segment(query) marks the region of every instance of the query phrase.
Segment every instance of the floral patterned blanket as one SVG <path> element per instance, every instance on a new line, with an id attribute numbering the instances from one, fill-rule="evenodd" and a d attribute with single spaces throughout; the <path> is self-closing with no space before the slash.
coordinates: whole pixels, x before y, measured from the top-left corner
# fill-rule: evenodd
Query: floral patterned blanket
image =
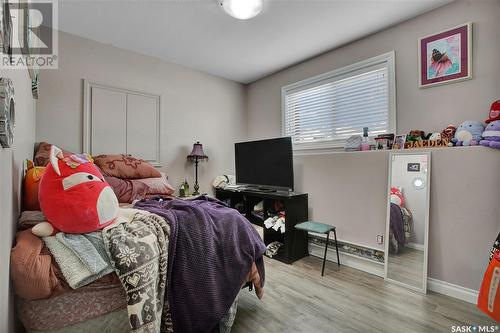
<path id="1" fill-rule="evenodd" d="M 144 212 L 137 212 L 129 222 L 122 220 L 118 223 L 107 227 L 103 230 L 103 238 L 106 250 L 126 292 L 127 308 L 130 326 L 133 332 L 173 332 L 173 328 L 170 314 L 169 305 L 166 289 L 168 284 L 167 273 L 170 228 L 165 220 L 157 215 Z"/>

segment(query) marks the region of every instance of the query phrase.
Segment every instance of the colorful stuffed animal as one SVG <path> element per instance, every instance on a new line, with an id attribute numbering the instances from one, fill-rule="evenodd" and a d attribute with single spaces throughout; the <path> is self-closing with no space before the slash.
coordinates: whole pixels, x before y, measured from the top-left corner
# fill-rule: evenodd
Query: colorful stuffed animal
<path id="1" fill-rule="evenodd" d="M 391 187 L 390 198 L 391 203 L 392 203 L 396 204 L 400 206 L 404 206 L 404 197 L 402 193 L 402 188 L 395 187 Z"/>
<path id="2" fill-rule="evenodd" d="M 409 142 L 422 141 L 427 139 L 425 135 L 425 132 L 421 130 L 411 130 L 409 134 L 406 137 L 406 141 Z"/>
<path id="3" fill-rule="evenodd" d="M 39 211 L 40 209 L 38 198 L 39 188 L 39 184 L 42 177 L 45 171 L 45 167 L 39 166 L 34 166 L 34 163 L 31 161 L 27 161 L 26 164 L 27 169 L 23 185 L 23 209 L 26 210 Z"/>
<path id="4" fill-rule="evenodd" d="M 481 145 L 493 148 L 500 149 L 500 120 L 496 120 L 489 123 L 482 135 L 484 140 L 479 141 Z"/>
<path id="5" fill-rule="evenodd" d="M 433 133 L 429 136 L 429 140 L 441 140 L 441 133 L 439 132 L 435 132 Z"/>
<path id="6" fill-rule="evenodd" d="M 50 161 L 40 182 L 39 189 L 39 201 L 42 212 L 50 223 L 50 225 L 42 223 L 32 229 L 33 233 L 39 236 L 46 236 L 54 233 L 54 229 L 67 233 L 87 233 L 101 229 L 113 222 L 118 214 L 118 201 L 113 191 L 98 169 L 90 160 L 88 155 L 73 155 L 64 157 L 61 150 L 53 145 L 50 151 Z"/>
<path id="7" fill-rule="evenodd" d="M 484 121 L 488 124 L 493 121 L 497 121 L 500 120 L 500 100 L 496 100 L 498 101 L 493 102 L 490 108 L 489 118 Z"/>
<path id="8" fill-rule="evenodd" d="M 448 125 L 441 133 L 441 139 L 445 139 L 451 142 L 455 135 L 456 131 L 456 127 L 453 125 Z"/>
<path id="9" fill-rule="evenodd" d="M 481 140 L 481 136 L 484 130 L 484 126 L 481 122 L 477 121 L 465 121 L 458 127 L 454 137 L 451 141 L 457 146 L 467 146 L 478 145 L 480 140 Z"/>

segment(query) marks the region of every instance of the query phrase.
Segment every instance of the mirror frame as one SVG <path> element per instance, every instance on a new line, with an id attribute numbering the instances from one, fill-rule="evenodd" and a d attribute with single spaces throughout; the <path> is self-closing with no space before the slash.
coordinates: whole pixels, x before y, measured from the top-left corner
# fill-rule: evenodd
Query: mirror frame
<path id="1" fill-rule="evenodd" d="M 385 280 L 408 288 L 425 294 L 427 293 L 428 266 L 429 224 L 430 200 L 431 169 L 431 151 L 423 151 L 415 150 L 413 151 L 405 151 L 391 152 L 389 155 L 388 178 L 388 185 L 386 197 L 387 206 L 386 211 L 386 226 L 384 242 L 385 247 L 384 258 L 384 278 Z M 392 165 L 393 157 L 398 155 L 426 155 L 428 162 L 427 168 L 428 168 L 427 176 L 426 196 L 426 208 L 424 226 L 424 255 L 422 288 L 414 286 L 392 279 L 388 277 L 389 240 L 390 216 L 390 196 L 392 176 Z"/>

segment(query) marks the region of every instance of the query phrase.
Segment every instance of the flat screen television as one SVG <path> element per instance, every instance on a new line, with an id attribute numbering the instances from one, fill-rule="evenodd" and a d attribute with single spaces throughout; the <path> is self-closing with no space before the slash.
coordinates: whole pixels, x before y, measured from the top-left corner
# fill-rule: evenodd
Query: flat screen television
<path id="1" fill-rule="evenodd" d="M 292 142 L 290 136 L 281 138 L 235 143 L 235 157 L 236 183 L 239 185 L 252 185 L 262 190 L 293 190 L 294 184 Z"/>

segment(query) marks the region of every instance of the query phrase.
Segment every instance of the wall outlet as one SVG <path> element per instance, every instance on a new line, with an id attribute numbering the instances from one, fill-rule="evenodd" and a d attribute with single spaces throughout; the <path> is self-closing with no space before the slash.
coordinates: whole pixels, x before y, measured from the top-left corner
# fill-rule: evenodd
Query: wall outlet
<path id="1" fill-rule="evenodd" d="M 383 244 L 383 235 L 377 235 L 377 243 L 379 244 Z"/>

